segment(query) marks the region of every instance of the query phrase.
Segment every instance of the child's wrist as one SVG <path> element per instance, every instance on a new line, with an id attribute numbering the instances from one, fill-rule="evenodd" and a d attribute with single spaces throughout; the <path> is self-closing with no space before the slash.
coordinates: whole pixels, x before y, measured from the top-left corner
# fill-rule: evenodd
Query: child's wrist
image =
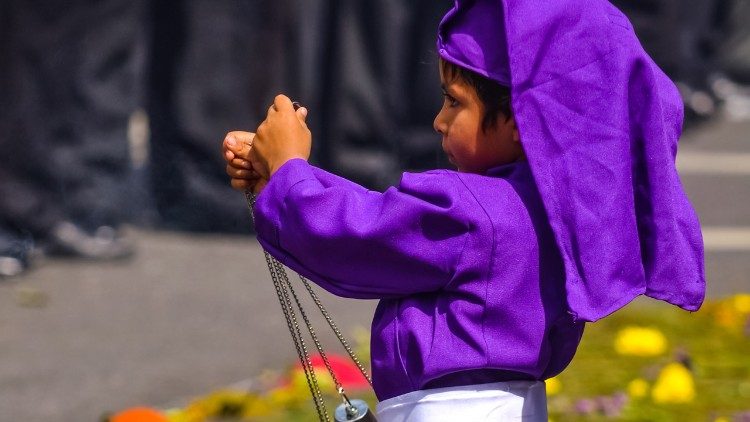
<path id="1" fill-rule="evenodd" d="M 285 164 L 289 161 L 295 159 L 302 159 L 306 161 L 307 161 L 308 158 L 303 156 L 291 156 L 269 165 L 269 177 L 271 177 Z"/>

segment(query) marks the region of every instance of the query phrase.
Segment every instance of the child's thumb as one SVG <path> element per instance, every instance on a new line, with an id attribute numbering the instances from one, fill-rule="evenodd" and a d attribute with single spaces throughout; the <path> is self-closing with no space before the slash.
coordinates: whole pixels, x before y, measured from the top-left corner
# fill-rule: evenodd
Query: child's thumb
<path id="1" fill-rule="evenodd" d="M 249 154 L 255 134 L 247 132 L 232 132 L 226 137 L 225 142 L 229 150 L 231 150 L 235 155 L 245 159 L 249 156 Z"/>
<path id="2" fill-rule="evenodd" d="M 300 108 L 296 110 L 296 114 L 300 122 L 304 124 L 306 123 L 306 118 L 308 114 L 308 111 L 306 107 L 300 107 Z"/>

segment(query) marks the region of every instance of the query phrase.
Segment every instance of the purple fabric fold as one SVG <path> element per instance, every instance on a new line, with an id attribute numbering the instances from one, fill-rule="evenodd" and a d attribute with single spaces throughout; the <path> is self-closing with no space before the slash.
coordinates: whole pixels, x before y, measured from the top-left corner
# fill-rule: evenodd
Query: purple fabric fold
<path id="1" fill-rule="evenodd" d="M 511 87 L 513 110 L 520 136 L 565 264 L 566 294 L 570 310 L 578 318 L 593 322 L 619 309 L 641 293 L 693 311 L 700 307 L 705 291 L 703 246 L 698 218 L 684 192 L 676 170 L 675 161 L 684 110 L 676 87 L 643 50 L 626 16 L 605 0 L 457 0 L 442 22 L 438 33 L 438 51 L 443 59 L 474 70 Z M 496 20 L 494 27 L 487 24 L 489 17 Z"/>

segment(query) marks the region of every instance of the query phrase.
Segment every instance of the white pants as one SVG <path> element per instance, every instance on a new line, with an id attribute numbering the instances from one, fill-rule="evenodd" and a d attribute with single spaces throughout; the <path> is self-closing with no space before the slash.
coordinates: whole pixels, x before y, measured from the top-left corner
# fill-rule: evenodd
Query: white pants
<path id="1" fill-rule="evenodd" d="M 544 381 L 512 381 L 484 384 L 480 384 L 415 391 L 377 403 L 377 417 L 379 422 L 411 422 L 502 421 L 547 422 L 546 392 Z"/>

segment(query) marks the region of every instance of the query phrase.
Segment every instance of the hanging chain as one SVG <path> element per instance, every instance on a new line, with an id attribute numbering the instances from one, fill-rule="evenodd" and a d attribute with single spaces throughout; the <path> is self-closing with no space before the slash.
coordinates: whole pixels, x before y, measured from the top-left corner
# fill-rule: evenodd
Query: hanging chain
<path id="1" fill-rule="evenodd" d="M 333 381 L 337 391 L 349 409 L 354 407 L 345 393 L 344 389 L 335 374 L 328 358 L 299 299 L 293 286 L 288 277 L 282 264 L 264 250 L 265 257 L 278 299 L 307 381 L 320 421 L 330 421 L 311 360 L 298 323 L 292 300 L 297 307 L 316 348 Z M 354 363 L 367 381 L 372 387 L 372 381 L 363 365 L 354 352 L 312 288 L 308 280 L 300 275 L 300 279 L 319 310 Z M 249 191 L 245 192 L 253 223 L 255 223 L 253 210 L 257 196 Z"/>
<path id="2" fill-rule="evenodd" d="M 295 312 L 285 286 L 279 278 L 283 273 L 283 277 L 288 279 L 283 269 L 276 266 L 277 261 L 268 252 L 264 250 L 264 254 L 276 293 L 299 359 L 301 365 L 318 415 L 321 422 L 326 422 L 330 421 L 311 361 L 297 321 Z M 254 223 L 254 215 L 252 210 L 257 196 L 246 190 L 246 197 L 250 210 L 251 217 Z"/>
<path id="3" fill-rule="evenodd" d="M 323 316 L 350 357 L 372 388 L 372 382 L 371 378 L 361 362 L 356 355 L 327 311 L 324 307 L 316 294 L 311 287 L 308 280 L 299 274 L 300 279 Z"/>
<path id="4" fill-rule="evenodd" d="M 291 293 L 314 343 L 326 368 L 330 374 L 336 388 L 338 390 L 343 387 L 336 377 L 334 372 L 319 340 L 300 302 L 298 297 L 281 264 L 276 261 L 274 265 L 277 272 L 281 271 L 283 281 L 286 283 L 290 293 Z"/>
<path id="5" fill-rule="evenodd" d="M 278 284 L 277 295 L 281 292 L 280 298 L 283 297 L 282 309 L 287 320 L 287 325 L 294 342 L 299 344 L 298 349 L 298 357 L 303 368 L 308 386 L 310 390 L 320 421 L 328 421 L 330 420 L 310 357 L 296 317 L 296 314 L 293 306 L 286 286 L 283 280 L 279 280 L 279 274 L 288 283 L 288 279 L 284 270 L 276 266 L 277 261 L 265 251 L 264 252 L 271 274 L 276 273 L 276 281 Z M 297 300 L 295 294 L 295 301 L 297 302 L 300 312 L 304 313 Z"/>

